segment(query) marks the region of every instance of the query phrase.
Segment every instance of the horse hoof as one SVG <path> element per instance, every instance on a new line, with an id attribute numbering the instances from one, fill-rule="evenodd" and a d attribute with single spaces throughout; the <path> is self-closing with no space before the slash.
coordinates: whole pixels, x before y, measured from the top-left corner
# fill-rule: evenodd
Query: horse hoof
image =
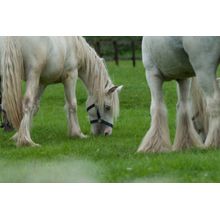
<path id="1" fill-rule="evenodd" d="M 88 135 L 86 135 L 82 133 L 81 132 L 80 137 L 81 139 L 85 139 L 88 138 Z"/>
<path id="2" fill-rule="evenodd" d="M 23 141 L 19 140 L 21 141 L 17 141 L 16 146 L 19 147 L 39 147 L 42 145 L 32 142 L 34 141 L 29 141 L 25 140 Z"/>
<path id="3" fill-rule="evenodd" d="M 142 146 L 140 146 L 137 151 L 137 153 L 161 153 L 168 152 L 170 151 L 169 147 L 155 146 L 157 147 L 153 146 L 149 147 L 148 145 L 148 147 Z"/>
<path id="4" fill-rule="evenodd" d="M 197 149 L 208 149 L 209 147 L 204 144 L 201 144 L 195 147 L 199 148 Z"/>
<path id="5" fill-rule="evenodd" d="M 31 143 L 30 147 L 41 147 L 41 145 L 33 142 L 34 143 Z"/>
<path id="6" fill-rule="evenodd" d="M 88 138 L 88 136 L 82 133 L 78 133 L 76 134 L 72 134 L 71 133 L 70 138 L 78 138 L 83 139 Z"/>

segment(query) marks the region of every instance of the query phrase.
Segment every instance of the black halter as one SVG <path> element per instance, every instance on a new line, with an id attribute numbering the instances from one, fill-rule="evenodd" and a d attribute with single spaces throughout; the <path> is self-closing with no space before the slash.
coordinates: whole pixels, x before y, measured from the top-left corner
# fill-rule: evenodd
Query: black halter
<path id="1" fill-rule="evenodd" d="M 106 121 L 102 119 L 100 113 L 98 109 L 95 105 L 96 104 L 93 104 L 88 107 L 87 108 L 87 112 L 88 112 L 93 108 L 95 108 L 96 109 L 97 119 L 93 120 L 90 120 L 91 125 L 92 124 L 96 123 L 100 123 L 110 127 L 113 128 L 113 124 Z"/>

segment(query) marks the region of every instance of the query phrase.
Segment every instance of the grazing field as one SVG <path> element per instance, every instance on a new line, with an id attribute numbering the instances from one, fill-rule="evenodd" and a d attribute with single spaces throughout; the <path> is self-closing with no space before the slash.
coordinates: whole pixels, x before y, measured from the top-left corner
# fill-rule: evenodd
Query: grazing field
<path id="1" fill-rule="evenodd" d="M 0 182 L 220 182 L 220 150 L 204 150 L 194 149 L 181 152 L 175 152 L 159 154 L 137 154 L 136 151 L 139 144 L 150 124 L 149 105 L 150 107 L 150 94 L 145 80 L 144 69 L 141 62 L 137 62 L 137 67 L 133 68 L 130 61 L 122 61 L 118 67 L 113 63 L 108 63 L 108 67 L 112 80 L 117 84 L 123 84 L 124 88 L 120 95 L 121 107 L 121 113 L 118 122 L 116 123 L 111 137 L 95 137 L 90 134 L 90 126 L 85 109 L 86 92 L 80 80 L 78 83 L 77 93 L 78 101 L 78 115 L 82 131 L 89 135 L 88 139 L 71 139 L 67 137 L 66 115 L 64 109 L 64 94 L 62 85 L 52 85 L 47 88 L 41 102 L 41 108 L 34 120 L 32 132 L 32 137 L 35 142 L 41 144 L 41 148 L 16 148 L 14 143 L 9 139 L 13 133 L 4 133 L 1 129 L 0 134 Z M 175 105 L 176 101 L 175 82 L 165 83 L 164 92 L 169 112 L 169 123 L 171 131 L 171 136 L 173 140 L 175 129 Z"/>

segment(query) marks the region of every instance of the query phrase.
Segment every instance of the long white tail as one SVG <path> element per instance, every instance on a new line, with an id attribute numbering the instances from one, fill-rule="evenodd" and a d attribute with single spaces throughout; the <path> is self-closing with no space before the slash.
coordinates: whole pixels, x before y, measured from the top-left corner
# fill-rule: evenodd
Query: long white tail
<path id="1" fill-rule="evenodd" d="M 21 85 L 22 76 L 24 72 L 23 63 L 23 59 L 21 51 L 19 46 L 15 39 L 12 37 L 6 37 L 4 40 L 4 45 L 2 49 L 1 65 L 2 81 L 2 103 L 3 107 L 7 114 L 9 120 L 12 124 L 14 128 L 18 129 L 20 125 L 20 123 L 22 119 L 22 83 Z"/>

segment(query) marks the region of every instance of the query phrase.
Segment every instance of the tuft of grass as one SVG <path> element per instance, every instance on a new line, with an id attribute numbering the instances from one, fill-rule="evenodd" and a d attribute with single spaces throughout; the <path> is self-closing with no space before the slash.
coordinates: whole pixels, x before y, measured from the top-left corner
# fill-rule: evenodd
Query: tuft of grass
<path id="1" fill-rule="evenodd" d="M 83 132 L 89 135 L 89 138 L 84 140 L 67 138 L 67 130 L 66 115 L 64 109 L 64 93 L 62 85 L 52 85 L 47 88 L 41 102 L 41 107 L 33 122 L 32 137 L 35 142 L 43 145 L 39 148 L 16 148 L 14 143 L 9 139 L 13 133 L 6 133 L 0 131 L 1 138 L 0 147 L 0 182 L 220 182 L 220 150 L 205 150 L 193 149 L 182 152 L 174 152 L 159 154 L 137 154 L 136 151 L 142 139 L 150 125 L 150 115 L 149 111 L 150 103 L 150 93 L 145 78 L 144 69 L 141 62 L 137 62 L 137 66 L 134 69 L 130 61 L 121 61 L 119 66 L 115 66 L 113 62 L 108 63 L 109 72 L 113 81 L 118 85 L 123 84 L 124 88 L 120 95 L 121 111 L 119 119 L 115 126 L 111 137 L 95 137 L 90 134 L 90 125 L 87 118 L 87 114 L 85 110 L 86 92 L 83 84 L 79 81 L 77 87 L 78 113 L 80 125 Z M 175 130 L 176 99 L 176 87 L 175 82 L 170 82 L 164 84 L 164 94 L 168 109 L 170 130 L 172 139 L 174 138 Z"/>

